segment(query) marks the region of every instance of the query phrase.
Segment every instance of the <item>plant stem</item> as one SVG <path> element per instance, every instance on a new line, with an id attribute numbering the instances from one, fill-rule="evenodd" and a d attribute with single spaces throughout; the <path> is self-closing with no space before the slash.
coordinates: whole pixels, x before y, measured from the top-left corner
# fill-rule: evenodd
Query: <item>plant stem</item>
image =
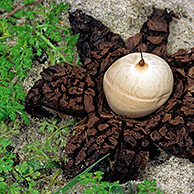
<path id="1" fill-rule="evenodd" d="M 46 13 L 39 11 L 32 11 L 31 13 L 35 14 L 39 14 L 44 16 L 48 15 Z"/>
<path id="2" fill-rule="evenodd" d="M 49 192 L 54 182 L 57 177 L 61 172 L 62 170 L 61 169 L 58 171 L 57 172 L 53 177 L 51 180 L 51 182 L 48 188 Z"/>
<path id="3" fill-rule="evenodd" d="M 61 50 L 66 48 L 66 46 L 62 46 L 64 47 L 57 47 L 57 50 Z"/>
<path id="4" fill-rule="evenodd" d="M 57 49 L 44 35 L 39 32 L 35 30 L 36 35 L 38 36 L 50 46 L 63 60 L 65 62 L 67 62 L 65 58 Z"/>
<path id="5" fill-rule="evenodd" d="M 54 136 L 55 136 L 56 133 L 62 129 L 69 126 L 75 124 L 71 122 L 72 123 L 68 123 L 57 129 L 48 139 L 49 140 Z"/>
<path id="6" fill-rule="evenodd" d="M 48 28 L 46 27 L 52 27 L 53 26 L 57 28 L 65 31 L 70 31 L 66 28 L 68 27 L 56 26 L 58 25 L 45 24 L 41 24 L 43 25 L 37 25 L 35 28 L 35 29 L 40 28 L 46 28 L 44 27 Z"/>
<path id="7" fill-rule="evenodd" d="M 49 160 L 49 158 L 43 151 L 38 149 L 33 145 L 34 146 L 32 146 L 35 151 L 40 154 L 48 160 Z"/>
<path id="8" fill-rule="evenodd" d="M 103 160 L 108 156 L 110 155 L 109 152 L 108 154 L 104 156 L 97 161 L 93 164 L 90 166 L 85 170 L 79 174 L 75 177 L 62 188 L 60 189 L 56 192 L 53 194 L 57 194 L 61 193 L 62 190 L 62 193 L 67 193 L 67 191 L 73 187 L 76 183 L 80 181 L 81 174 L 82 175 L 83 175 L 88 172 L 97 164 Z"/>

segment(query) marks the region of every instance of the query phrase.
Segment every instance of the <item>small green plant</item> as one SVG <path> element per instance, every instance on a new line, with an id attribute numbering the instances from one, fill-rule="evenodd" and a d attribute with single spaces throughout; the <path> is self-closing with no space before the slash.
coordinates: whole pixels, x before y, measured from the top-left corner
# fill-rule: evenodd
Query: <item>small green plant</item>
<path id="1" fill-rule="evenodd" d="M 40 142 L 40 140 L 36 139 L 34 139 L 30 142 L 23 148 L 24 152 L 28 153 L 27 159 L 30 160 L 40 160 L 45 163 L 52 163 L 53 161 L 58 162 L 60 161 L 60 152 L 57 150 L 63 150 L 62 148 L 65 144 L 66 142 L 63 137 L 68 134 L 69 128 L 70 127 L 75 125 L 75 122 L 70 122 L 60 126 L 57 125 L 57 120 L 50 120 L 46 121 L 46 119 L 40 126 L 39 132 L 40 134 L 44 134 L 45 138 L 44 142 Z"/>
<path id="2" fill-rule="evenodd" d="M 6 11 L 11 11 L 13 7 L 13 0 L 5 0 L 7 1 L 3 0 L 0 0 L 0 9 Z"/>
<path id="3" fill-rule="evenodd" d="M 0 173 L 4 172 L 5 173 L 6 173 L 12 170 L 13 162 L 13 160 L 12 159 L 16 156 L 14 155 L 10 152 L 7 151 L 7 147 L 11 144 L 11 141 L 7 141 L 4 137 L 3 139 L 0 139 Z"/>
<path id="4" fill-rule="evenodd" d="M 4 138 L 8 140 L 6 141 L 9 141 L 11 136 L 13 136 L 19 134 L 19 128 L 20 126 L 18 122 L 16 121 L 8 123 L 6 123 L 2 121 L 0 123 L 0 139 Z"/>
<path id="5" fill-rule="evenodd" d="M 11 147 L 12 137 L 20 133 L 20 125 L 23 123 L 17 118 L 21 118 L 28 124 L 28 118 L 24 110 L 24 103 L 26 94 L 23 82 L 27 76 L 27 72 L 31 69 L 34 61 L 42 62 L 41 60 L 43 56 L 51 66 L 57 63 L 67 62 L 71 64 L 79 64 L 79 60 L 75 45 L 78 39 L 78 35 L 73 35 L 70 27 L 64 25 L 60 18 L 62 13 L 68 10 L 69 4 L 63 2 L 58 4 L 51 1 L 51 5 L 47 8 L 41 4 L 42 0 L 23 0 L 17 4 L 20 6 L 14 9 L 13 0 L 0 0 L 0 14 L 5 14 L 0 16 L 0 193 L 23 194 L 29 194 L 50 193 L 51 188 L 56 178 L 61 173 L 60 164 L 61 154 L 58 150 L 63 147 L 66 142 L 63 137 L 67 135 L 69 126 L 74 125 L 74 122 L 61 125 L 56 123 L 59 121 L 47 121 L 43 122 L 38 133 L 44 137 L 44 141 L 32 139 L 23 150 L 29 153 L 16 165 L 15 162 L 16 156 L 7 149 Z M 40 171 L 44 169 L 52 169 L 57 170 L 51 179 L 47 191 L 39 191 L 37 185 L 37 180 L 40 180 L 42 175 Z M 36 19 L 40 17 L 41 19 Z"/>
<path id="6" fill-rule="evenodd" d="M 102 176 L 104 173 L 100 171 L 96 171 L 98 172 L 90 173 L 86 173 L 81 176 L 81 179 L 80 184 L 88 186 L 84 191 L 84 194 L 125 194 L 125 192 L 119 183 L 115 182 L 111 183 L 102 181 Z M 132 194 L 136 194 L 134 193 L 141 194 L 162 194 L 162 192 L 158 187 L 157 189 L 156 181 L 154 180 L 147 180 L 145 179 L 143 183 L 139 184 L 137 184 L 138 190 L 138 192 L 134 192 L 132 188 L 132 186 L 129 182 L 129 193 Z"/>
<path id="7" fill-rule="evenodd" d="M 8 117 L 13 121 L 16 119 L 17 115 L 21 115 L 22 119 L 28 124 L 29 123 L 28 118 L 25 112 L 24 111 L 24 106 L 19 102 L 25 100 L 25 94 L 21 85 L 17 84 L 10 83 L 9 85 L 7 84 L 1 85 L 1 80 L 0 82 L 0 121 L 2 121 L 6 119 Z M 3 80 L 2 81 L 3 83 Z"/>
<path id="8" fill-rule="evenodd" d="M 147 180 L 145 179 L 143 183 L 139 184 L 137 184 L 137 186 L 139 190 L 138 194 L 149 194 L 147 193 L 152 194 L 162 194 L 162 192 L 158 187 L 157 189 L 156 180 Z"/>
<path id="9" fill-rule="evenodd" d="M 60 20 L 60 13 L 67 11 L 69 4 L 61 3 L 57 4 L 51 1 L 51 7 L 46 8 L 39 3 L 42 1 L 27 0 L 23 0 L 22 3 L 23 4 L 22 8 L 10 15 L 8 13 L 6 17 L 0 17 L 0 122 L 8 118 L 14 121 L 19 115 L 28 125 L 29 121 L 28 118 L 24 111 L 25 92 L 22 83 L 26 77 L 28 71 L 32 68 L 33 60 L 38 60 L 44 56 L 48 56 L 47 60 L 53 66 L 56 62 L 60 63 L 64 62 L 80 64 L 76 52 L 75 45 L 78 39 L 78 35 L 72 35 L 71 28 L 61 25 Z M 13 11 L 13 1 L 9 0 L 9 1 L 0 0 L 0 8 L 5 11 Z M 36 21 L 36 16 L 42 16 L 44 21 Z M 28 8 L 33 2 L 36 9 Z M 22 17 L 25 21 L 19 25 L 18 22 Z M 7 43 L 12 41 L 11 45 Z M 63 46 L 61 46 L 61 42 L 63 42 Z"/>
<path id="10" fill-rule="evenodd" d="M 34 171 L 32 167 L 26 162 L 25 162 L 20 165 L 13 166 L 14 164 L 14 160 L 15 156 L 8 148 L 12 142 L 8 141 L 4 138 L 0 139 L 0 193 L 5 194 L 9 193 L 13 194 L 28 193 L 39 193 L 39 191 L 33 188 L 35 185 L 34 179 L 35 179 L 41 174 L 38 172 Z"/>
<path id="11" fill-rule="evenodd" d="M 82 179 L 81 176 L 89 172 L 92 168 L 103 160 L 108 156 L 110 155 L 108 154 L 104 156 L 97 161 L 82 172 L 79 174 L 69 182 L 62 188 L 58 189 L 57 192 L 53 193 L 55 194 L 59 194 L 63 193 L 61 194 L 65 194 L 72 188 L 74 188 L 72 187 Z"/>
<path id="12" fill-rule="evenodd" d="M 84 185 L 88 185 L 89 183 L 89 187 L 84 190 L 84 194 L 109 194 L 114 193 L 123 194 L 125 193 L 123 189 L 121 187 L 119 183 L 115 182 L 111 183 L 102 181 L 102 176 L 104 173 L 100 171 L 97 171 L 93 173 L 87 173 L 81 176 L 82 180 L 81 178 L 80 184 Z"/>

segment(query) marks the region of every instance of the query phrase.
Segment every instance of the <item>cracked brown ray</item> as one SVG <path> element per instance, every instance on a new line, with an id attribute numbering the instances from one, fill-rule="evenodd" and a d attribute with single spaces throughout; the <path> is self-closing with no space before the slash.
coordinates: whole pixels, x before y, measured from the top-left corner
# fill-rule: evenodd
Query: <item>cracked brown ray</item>
<path id="1" fill-rule="evenodd" d="M 70 135 L 64 151 L 67 155 L 67 161 L 63 164 L 63 169 L 66 176 L 73 177 L 102 157 L 108 153 L 111 155 L 101 163 L 98 168 L 107 172 L 105 178 L 111 181 L 119 180 L 123 182 L 136 178 L 140 170 L 145 169 L 149 158 L 153 158 L 156 154 L 157 146 L 169 153 L 183 158 L 187 158 L 194 163 L 194 114 L 194 68 L 193 64 L 194 58 L 194 47 L 189 54 L 186 50 L 180 49 L 176 54 L 168 54 L 166 50 L 167 41 L 169 33 L 169 24 L 173 17 L 173 13 L 168 13 L 164 10 L 154 8 L 152 13 L 142 27 L 139 33 L 134 36 L 129 38 L 125 44 L 118 34 L 113 33 L 105 26 L 100 22 L 78 10 L 70 14 L 69 18 L 74 34 L 79 33 L 79 39 L 77 45 L 78 52 L 82 63 L 81 67 L 76 65 L 72 66 L 66 63 L 62 66 L 57 64 L 42 71 L 42 80 L 37 81 L 28 93 L 26 100 L 26 111 L 35 116 L 43 115 L 48 111 L 53 111 L 63 116 L 70 115 L 81 118 L 80 122 L 74 127 L 75 135 Z M 160 109 L 148 116 L 138 119 L 129 119 L 113 113 L 110 109 L 105 98 L 102 86 L 103 75 L 107 69 L 113 62 L 126 54 L 140 50 L 158 55 L 165 59 L 172 69 L 174 77 L 174 87 L 173 92 L 169 99 Z"/>

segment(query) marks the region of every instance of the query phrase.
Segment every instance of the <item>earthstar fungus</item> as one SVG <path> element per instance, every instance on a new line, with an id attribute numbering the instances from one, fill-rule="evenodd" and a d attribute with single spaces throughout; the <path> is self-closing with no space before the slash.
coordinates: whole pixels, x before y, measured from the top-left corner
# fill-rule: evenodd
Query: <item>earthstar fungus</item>
<path id="1" fill-rule="evenodd" d="M 105 26 L 100 22 L 78 10 L 69 14 L 69 18 L 74 34 L 79 33 L 79 39 L 77 45 L 78 52 L 82 63 L 81 67 L 76 65 L 72 66 L 66 63 L 62 66 L 57 64 L 46 69 L 41 73 L 42 79 L 38 80 L 33 87 L 29 90 L 26 100 L 26 111 L 35 116 L 41 116 L 47 111 L 54 111 L 62 116 L 69 115 L 81 118 L 74 129 L 76 135 L 70 135 L 64 151 L 67 155 L 67 160 L 63 167 L 65 175 L 71 177 L 75 176 L 103 156 L 110 152 L 110 156 L 101 163 L 98 168 L 107 172 L 105 178 L 111 181 L 119 180 L 123 182 L 136 178 L 139 171 L 145 168 L 149 158 L 153 158 L 156 154 L 157 147 L 164 149 L 167 153 L 175 155 L 179 157 L 187 158 L 194 163 L 194 127 L 193 123 L 194 119 L 193 115 L 194 111 L 194 69 L 193 65 L 194 57 L 194 47 L 190 53 L 182 49 L 174 54 L 168 54 L 166 51 L 167 40 L 169 33 L 169 24 L 172 19 L 173 13 L 169 13 L 165 10 L 157 9 L 153 9 L 153 13 L 148 18 L 147 22 L 144 23 L 139 33 L 128 39 L 125 44 L 118 34 L 113 33 Z M 130 119 L 113 113 L 108 105 L 103 92 L 103 76 L 107 69 L 118 59 L 130 53 L 141 51 L 159 55 L 168 63 L 172 70 L 174 77 L 174 84 L 173 91 L 167 102 L 155 112 L 142 118 L 136 119 Z"/>

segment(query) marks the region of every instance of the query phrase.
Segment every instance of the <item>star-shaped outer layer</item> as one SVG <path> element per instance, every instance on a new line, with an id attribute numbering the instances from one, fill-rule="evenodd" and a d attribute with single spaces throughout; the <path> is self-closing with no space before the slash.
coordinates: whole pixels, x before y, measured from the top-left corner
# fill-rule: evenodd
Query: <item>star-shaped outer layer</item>
<path id="1" fill-rule="evenodd" d="M 105 26 L 100 22 L 78 10 L 70 14 L 69 18 L 74 34 L 79 33 L 79 39 L 77 47 L 82 64 L 82 68 L 76 65 L 72 66 L 66 63 L 62 66 L 57 64 L 46 69 L 41 73 L 42 79 L 36 82 L 34 86 L 29 90 L 26 100 L 26 110 L 34 116 L 44 114 L 45 110 L 54 111 L 62 116 L 69 115 L 81 118 L 80 122 L 74 127 L 75 135 L 70 135 L 65 148 L 67 159 L 63 167 L 66 176 L 73 177 L 102 157 L 106 154 L 110 153 L 109 157 L 104 160 L 98 167 L 106 172 L 107 179 L 112 181 L 119 180 L 123 182 L 136 178 L 140 170 L 145 168 L 149 158 L 153 158 L 156 154 L 157 146 L 163 149 L 168 153 L 194 161 L 194 127 L 193 123 L 194 103 L 194 69 L 193 65 L 194 57 L 194 48 L 190 53 L 181 49 L 176 53 L 171 55 L 166 52 L 166 47 L 169 30 L 169 24 L 172 19 L 172 13 L 167 13 L 167 11 L 158 9 L 153 9 L 153 13 L 148 18 L 147 22 L 144 23 L 139 33 L 124 42 L 119 35 L 113 33 Z M 132 52 L 139 51 L 143 51 L 153 53 L 165 59 L 171 67 L 173 72 L 175 82 L 173 92 L 168 101 L 158 110 L 154 113 L 141 119 L 133 119 L 125 118 L 112 112 L 107 103 L 103 91 L 102 82 L 104 73 L 113 62 L 123 56 Z"/>

